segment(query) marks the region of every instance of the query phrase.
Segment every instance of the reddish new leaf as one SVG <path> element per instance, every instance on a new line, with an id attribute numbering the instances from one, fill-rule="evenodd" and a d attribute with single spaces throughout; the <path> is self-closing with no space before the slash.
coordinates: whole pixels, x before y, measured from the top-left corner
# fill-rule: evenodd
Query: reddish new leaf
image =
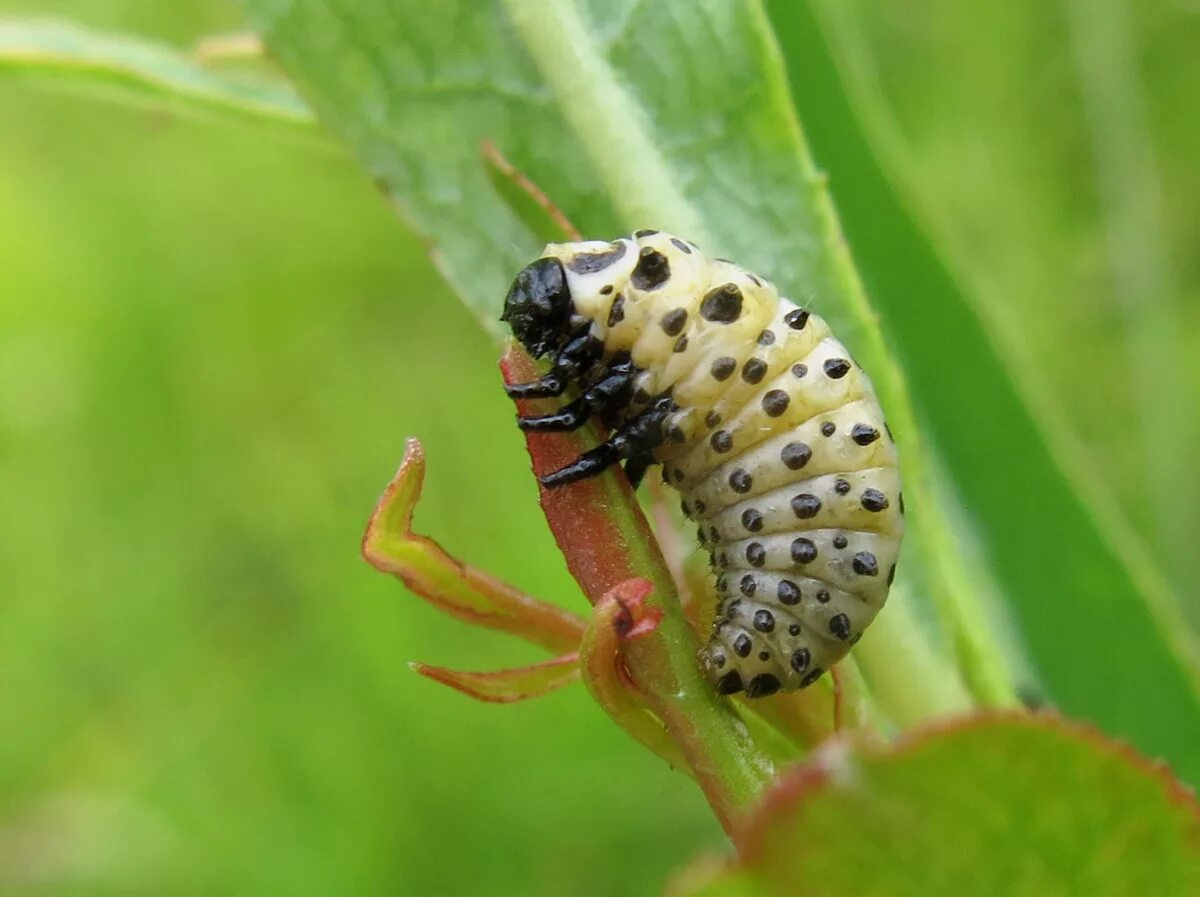
<path id="1" fill-rule="evenodd" d="M 421 663 L 412 663 L 411 667 L 421 675 L 458 690 L 480 701 L 498 703 L 511 703 L 541 696 L 577 681 L 580 677 L 579 656 L 573 653 L 530 666 L 486 672 L 457 671 Z"/>
<path id="2" fill-rule="evenodd" d="M 652 585 L 644 579 L 632 579 L 620 583 L 600 597 L 581 645 L 580 656 L 584 682 L 592 696 L 611 717 L 634 738 L 673 766 L 688 771 L 688 766 L 676 743 L 672 741 L 663 724 L 648 708 L 644 696 L 640 694 L 627 669 L 623 649 L 626 644 L 653 631 L 661 620 L 662 611 L 645 603 Z"/>
<path id="3" fill-rule="evenodd" d="M 586 625 L 577 615 L 529 596 L 482 571 L 461 562 L 447 554 L 435 541 L 412 531 L 412 516 L 421 492 L 424 476 L 424 453 L 418 440 L 409 438 L 401 467 L 379 500 L 363 538 L 362 554 L 377 570 L 397 576 L 408 588 L 446 613 L 471 623 L 516 635 L 558 654 L 576 651 Z"/>

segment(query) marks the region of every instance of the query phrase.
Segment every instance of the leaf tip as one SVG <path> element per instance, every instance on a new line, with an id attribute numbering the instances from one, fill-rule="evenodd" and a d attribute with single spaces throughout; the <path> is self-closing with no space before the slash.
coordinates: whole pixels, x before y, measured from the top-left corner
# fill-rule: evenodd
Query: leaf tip
<path id="1" fill-rule="evenodd" d="M 422 490 L 425 470 L 425 458 L 423 448 L 418 439 L 411 437 L 406 440 L 405 453 L 398 470 L 381 495 L 369 520 L 361 542 L 361 553 L 365 560 L 378 570 L 387 573 L 395 572 L 395 565 L 391 558 L 390 548 L 410 535 L 413 513 Z"/>

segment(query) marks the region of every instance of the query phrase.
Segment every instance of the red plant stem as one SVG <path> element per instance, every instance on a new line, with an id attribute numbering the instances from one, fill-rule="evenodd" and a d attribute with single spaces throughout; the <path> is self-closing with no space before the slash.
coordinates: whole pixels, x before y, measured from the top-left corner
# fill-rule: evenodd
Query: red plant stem
<path id="1" fill-rule="evenodd" d="M 682 612 L 673 579 L 650 528 L 623 473 L 617 468 L 601 476 L 541 492 L 541 503 L 551 529 L 571 571 L 592 603 L 621 581 L 644 577 L 654 587 L 646 603 L 663 614 L 654 632 L 627 645 L 627 666 L 652 711 L 661 719 L 682 750 L 716 816 L 732 839 L 742 818 L 774 776 L 774 765 L 754 742 L 727 699 L 721 698 L 703 677 L 696 660 L 697 640 Z M 543 475 L 567 463 L 585 449 L 592 433 L 530 434 L 527 440 L 535 474 Z M 540 375 L 536 365 L 522 350 L 512 347 L 500 364 L 507 383 L 526 382 Z M 521 402 L 517 405 L 522 414 L 541 413 L 547 403 Z"/>

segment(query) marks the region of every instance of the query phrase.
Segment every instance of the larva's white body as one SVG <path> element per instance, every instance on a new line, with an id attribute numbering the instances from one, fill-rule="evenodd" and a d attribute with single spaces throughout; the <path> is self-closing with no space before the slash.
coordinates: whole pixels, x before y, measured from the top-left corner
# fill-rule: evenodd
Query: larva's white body
<path id="1" fill-rule="evenodd" d="M 550 244 L 544 255 L 562 261 L 575 314 L 588 320 L 607 358 L 626 353 L 638 369 L 635 398 L 622 417 L 629 420 L 654 399 L 668 394 L 676 407 L 664 425 L 665 442 L 653 453 L 664 465 L 664 479 L 682 493 L 684 511 L 699 524 L 701 541 L 713 556 L 719 602 L 712 636 L 701 659 L 722 692 L 745 688 L 751 696 L 806 686 L 845 655 L 885 602 L 904 528 L 895 448 L 869 380 L 821 318 L 780 297 L 773 285 L 732 263 L 707 257 L 693 244 L 659 232 L 643 231 L 618 241 Z"/>

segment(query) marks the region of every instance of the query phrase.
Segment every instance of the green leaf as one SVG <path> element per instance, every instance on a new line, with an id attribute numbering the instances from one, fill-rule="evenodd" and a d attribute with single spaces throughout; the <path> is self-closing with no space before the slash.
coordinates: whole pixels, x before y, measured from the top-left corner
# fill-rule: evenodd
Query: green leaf
<path id="1" fill-rule="evenodd" d="M 137 37 L 99 33 L 71 23 L 39 20 L 0 21 L 0 76 L 16 77 L 59 90 L 103 96 L 173 112 L 202 117 L 277 124 L 308 133 L 313 123 L 312 114 L 286 81 L 263 74 L 236 74 L 214 71 L 176 49 Z"/>
<path id="2" fill-rule="evenodd" d="M 792 770 L 777 784 L 746 828 L 741 862 L 717 875 L 698 868 L 671 892 L 679 897 L 765 897 L 819 894 L 823 897 L 925 897 L 950 894 L 1117 897 L 1200 894 L 1200 805 L 1169 773 L 1091 730 L 1050 717 L 983 716 L 913 735 L 893 748 L 851 743 L 829 747 L 816 761 Z"/>
<path id="3" fill-rule="evenodd" d="M 1128 739 L 1151 756 L 1167 756 L 1187 781 L 1200 782 L 1200 705 L 1197 701 L 1195 643 L 1175 610 L 1162 576 L 1147 559 L 1138 537 L 1105 500 L 1106 486 L 1059 443 L 1060 428 L 1045 415 L 1045 396 L 1030 393 L 1025 369 L 996 334 L 997 311 L 962 287 L 924 236 L 912 192 L 897 188 L 881 168 L 840 84 L 839 75 L 811 12 L 782 0 L 771 5 L 791 69 L 797 104 L 810 125 L 818 156 L 828 164 L 853 246 L 870 274 L 871 287 L 912 382 L 922 418 L 930 423 L 943 458 L 978 530 L 1035 668 L 1054 703 L 1070 715 L 1094 721 L 1111 734 Z M 861 108 L 869 120 L 881 110 L 868 103 Z M 1031 123 L 1008 136 L 1021 143 Z M 1049 309 L 1055 298 L 1043 295 L 1039 307 Z M 1009 303 L 1008 295 L 985 301 Z"/>
<path id="4" fill-rule="evenodd" d="M 687 4 L 619 2 L 443 2 L 432 6 L 412 0 L 244 0 L 268 47 L 326 123 L 344 138 L 417 229 L 429 236 L 439 268 L 491 331 L 499 336 L 498 312 L 511 277 L 540 251 L 540 242 L 494 188 L 479 148 L 488 139 L 547 192 L 584 233 L 607 236 L 649 226 L 684 233 L 715 255 L 732 257 L 770 276 L 789 294 L 823 313 L 874 377 L 902 449 L 913 534 L 900 579 L 926 578 L 945 606 L 957 640 L 973 646 L 989 696 L 1004 700 L 1007 687 L 984 626 L 971 624 L 972 590 L 945 557 L 951 531 L 923 475 L 923 454 L 908 397 L 848 258 L 821 178 L 813 167 L 792 112 L 783 70 L 759 4 L 712 0 Z M 869 635 L 856 650 L 891 657 L 891 674 L 903 678 L 909 653 L 933 657 L 911 605 L 898 604 L 885 612 L 912 641 L 902 649 Z M 935 675 L 912 679 L 911 700 L 925 715 L 968 703 L 957 671 L 942 664 Z"/>

